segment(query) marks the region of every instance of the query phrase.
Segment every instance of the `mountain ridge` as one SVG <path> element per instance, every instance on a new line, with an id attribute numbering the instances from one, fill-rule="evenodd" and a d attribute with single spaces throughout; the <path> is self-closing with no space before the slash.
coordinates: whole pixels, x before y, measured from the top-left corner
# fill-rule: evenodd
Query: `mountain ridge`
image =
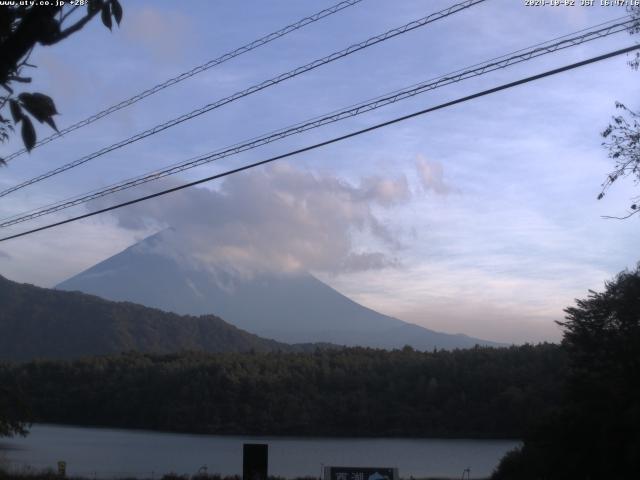
<path id="1" fill-rule="evenodd" d="M 350 299 L 307 272 L 285 273 L 260 273 L 249 276 L 242 276 L 221 268 L 205 267 L 174 250 L 170 243 L 163 241 L 168 232 L 162 231 L 133 245 L 57 285 L 56 289 L 81 291 L 117 301 L 129 301 L 180 314 L 200 315 L 213 313 L 240 328 L 262 336 L 289 343 L 327 342 L 340 345 L 382 348 L 401 348 L 407 345 L 420 350 L 466 348 L 477 345 L 498 346 L 502 344 L 458 334 L 441 333 L 379 313 Z"/>
<path id="2" fill-rule="evenodd" d="M 0 275 L 0 360 L 23 361 L 39 358 L 46 359 L 67 359 L 132 351 L 155 353 L 172 353 L 190 350 L 215 353 L 232 352 L 305 351 L 316 347 L 313 345 L 289 345 L 269 339 L 265 339 L 240 329 L 213 315 L 199 316 L 184 316 L 128 302 L 115 302 L 80 292 L 69 292 L 43 288 L 11 281 Z"/>

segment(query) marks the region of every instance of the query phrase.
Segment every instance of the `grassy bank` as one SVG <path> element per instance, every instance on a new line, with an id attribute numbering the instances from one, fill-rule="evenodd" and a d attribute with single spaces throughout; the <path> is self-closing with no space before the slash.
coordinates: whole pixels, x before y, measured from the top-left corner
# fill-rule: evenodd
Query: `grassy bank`
<path id="1" fill-rule="evenodd" d="M 51 470 L 36 472 L 32 471 L 18 472 L 7 471 L 0 469 L 0 480 L 60 480 L 64 478 L 66 480 L 94 480 L 94 478 L 75 476 L 71 476 L 61 477 L 55 472 Z M 124 477 L 113 477 L 119 480 L 242 480 L 242 477 L 237 475 L 229 476 L 223 476 L 216 474 L 180 475 L 170 473 L 152 478 Z M 322 480 L 317 477 L 297 477 L 290 479 L 286 479 L 282 477 L 270 476 L 268 480 Z M 418 478 L 410 477 L 402 480 L 454 480 L 453 478 L 447 477 L 434 477 Z"/>

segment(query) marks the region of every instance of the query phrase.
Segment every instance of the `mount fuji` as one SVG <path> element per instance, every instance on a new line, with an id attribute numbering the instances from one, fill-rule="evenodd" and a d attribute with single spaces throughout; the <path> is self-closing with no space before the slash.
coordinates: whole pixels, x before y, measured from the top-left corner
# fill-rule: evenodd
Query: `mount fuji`
<path id="1" fill-rule="evenodd" d="M 187 261 L 163 238 L 165 233 L 161 232 L 145 239 L 57 285 L 56 289 L 83 292 L 116 301 L 128 301 L 183 315 L 197 315 L 214 314 L 240 328 L 260 336 L 291 343 L 326 342 L 342 345 L 393 349 L 408 345 L 419 350 L 467 348 L 477 345 L 497 346 L 501 344 L 460 334 L 441 333 L 382 314 L 355 302 L 308 273 L 264 273 L 248 276 L 238 275 L 226 269 L 200 265 L 194 261 Z"/>

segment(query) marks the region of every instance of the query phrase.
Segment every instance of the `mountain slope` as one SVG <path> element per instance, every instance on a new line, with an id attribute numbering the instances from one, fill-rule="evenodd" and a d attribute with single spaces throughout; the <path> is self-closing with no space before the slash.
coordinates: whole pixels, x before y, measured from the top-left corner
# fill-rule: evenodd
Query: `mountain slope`
<path id="1" fill-rule="evenodd" d="M 355 345 L 385 348 L 400 348 L 407 345 L 420 349 L 471 347 L 475 345 L 498 345 L 492 342 L 461 335 L 453 335 L 437 332 L 378 313 L 351 300 L 309 274 L 260 274 L 250 278 L 232 274 L 222 269 L 204 268 L 172 251 L 163 241 L 162 231 L 134 245 L 58 285 L 59 289 L 80 291 L 119 301 L 130 301 L 176 313 L 197 315 L 214 313 L 237 326 L 262 336 L 285 342 L 330 342 L 342 345 Z"/>
<path id="2" fill-rule="evenodd" d="M 212 315 L 198 317 L 177 315 L 131 303 L 114 302 L 77 292 L 64 292 L 11 282 L 0 275 L 0 360 L 27 360 L 37 358 L 70 358 L 92 355 L 101 355 L 133 350 L 145 352 L 175 352 L 183 350 L 198 350 L 212 352 L 229 352 L 291 350 L 295 347 L 262 338 L 239 329 Z"/>

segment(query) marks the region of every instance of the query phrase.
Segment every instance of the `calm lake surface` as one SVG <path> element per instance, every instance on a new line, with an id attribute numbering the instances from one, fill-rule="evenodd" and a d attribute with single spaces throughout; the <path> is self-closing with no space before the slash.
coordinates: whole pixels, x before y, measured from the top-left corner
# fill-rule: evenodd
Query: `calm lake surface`
<path id="1" fill-rule="evenodd" d="M 482 478 L 488 476 L 504 454 L 519 444 L 514 440 L 480 440 L 319 438 L 224 436 L 177 434 L 142 431 L 86 428 L 51 425 L 34 425 L 26 438 L 10 438 L 0 440 L 0 463 L 17 470 L 55 468 L 58 460 L 67 461 L 67 474 L 101 478 L 132 476 L 156 479 L 164 473 L 193 474 L 206 465 L 208 473 L 242 474 L 242 443 L 267 443 L 269 447 L 269 474 L 290 478 L 298 476 L 320 476 L 321 466 L 362 466 L 397 467 L 402 478 L 436 476 L 460 478 L 465 468 L 471 468 L 471 478 Z"/>

